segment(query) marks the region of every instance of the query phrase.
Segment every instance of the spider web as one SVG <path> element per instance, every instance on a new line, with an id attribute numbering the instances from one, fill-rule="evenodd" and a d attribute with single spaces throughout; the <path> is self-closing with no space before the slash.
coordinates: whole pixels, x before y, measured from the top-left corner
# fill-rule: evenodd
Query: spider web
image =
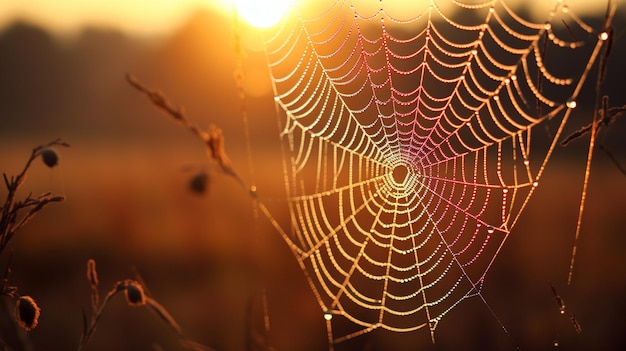
<path id="1" fill-rule="evenodd" d="M 555 1 L 554 8 L 540 21 L 525 20 L 503 1 L 446 2 L 427 1 L 399 9 L 380 1 L 353 1 L 332 0 L 301 3 L 295 15 L 285 20 L 266 42 L 266 54 L 272 77 L 285 155 L 285 174 L 290 221 L 288 226 L 274 223 L 296 257 L 326 318 L 330 345 L 381 328 L 400 333 L 427 327 L 432 337 L 439 321 L 463 300 L 476 296 L 484 301 L 481 292 L 486 275 L 537 186 L 606 36 L 582 22 L 562 1 Z M 353 327 L 335 337 L 331 323 L 342 321 Z M 562 59 L 574 55 L 578 58 L 564 65 Z M 537 125 L 551 126 L 548 134 Z"/>

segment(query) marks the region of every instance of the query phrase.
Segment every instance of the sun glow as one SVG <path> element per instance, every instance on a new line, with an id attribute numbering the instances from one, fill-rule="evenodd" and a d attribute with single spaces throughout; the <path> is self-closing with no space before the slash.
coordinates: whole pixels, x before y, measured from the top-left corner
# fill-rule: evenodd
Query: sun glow
<path id="1" fill-rule="evenodd" d="M 244 21 L 253 26 L 259 28 L 267 28 L 277 24 L 293 5 L 294 0 L 233 0 L 237 13 Z"/>

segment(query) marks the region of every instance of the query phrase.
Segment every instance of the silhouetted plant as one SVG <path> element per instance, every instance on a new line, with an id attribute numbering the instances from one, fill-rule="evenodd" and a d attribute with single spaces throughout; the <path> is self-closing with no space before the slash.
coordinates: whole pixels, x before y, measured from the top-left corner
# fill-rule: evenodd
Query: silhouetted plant
<path id="1" fill-rule="evenodd" d="M 22 200 L 16 200 L 16 196 L 18 189 L 22 186 L 28 172 L 34 160 L 41 156 L 43 161 L 48 167 L 55 167 L 58 163 L 58 156 L 52 147 L 57 146 L 69 147 L 70 145 L 58 139 L 47 144 L 35 147 L 21 172 L 17 175 L 8 177 L 4 172 L 3 175 L 4 181 L 8 192 L 3 205 L 0 208 L 1 215 L 0 220 L 0 254 L 2 254 L 8 243 L 20 229 L 42 209 L 49 204 L 55 202 L 61 202 L 65 200 L 64 196 L 53 195 L 50 193 L 45 193 L 33 198 L 32 193 Z"/>
<path id="2" fill-rule="evenodd" d="M 0 256 L 4 253 L 5 248 L 18 232 L 27 223 L 40 211 L 49 204 L 56 202 L 61 202 L 65 200 L 64 196 L 53 195 L 52 193 L 45 193 L 35 197 L 30 193 L 23 199 L 17 199 L 17 193 L 23 184 L 34 160 L 40 157 L 45 165 L 51 168 L 58 165 L 59 157 L 53 146 L 69 147 L 70 145 L 58 139 L 46 144 L 35 147 L 22 170 L 16 175 L 8 176 L 3 172 L 4 183 L 7 189 L 7 195 L 0 209 Z M 27 295 L 19 295 L 17 286 L 9 284 L 11 272 L 11 257 L 9 256 L 0 288 L 0 295 L 8 297 L 15 302 L 15 319 L 9 318 L 18 326 L 27 332 L 33 330 L 38 324 L 41 310 L 34 298 Z M 23 336 L 16 335 L 17 343 L 25 343 Z M 8 348 L 4 340 L 0 340 L 0 344 L 4 350 Z M 21 349 L 25 349 L 24 345 L 20 345 Z M 18 333 L 16 327 L 14 332 Z"/>
<path id="3" fill-rule="evenodd" d="M 91 288 L 91 303 L 92 312 L 89 320 L 83 309 L 83 330 L 78 347 L 78 351 L 85 350 L 90 340 L 94 333 L 102 315 L 110 300 L 119 292 L 123 292 L 128 305 L 132 307 L 139 307 L 146 306 L 170 327 L 178 335 L 181 345 L 186 349 L 194 351 L 211 351 L 213 349 L 188 339 L 184 334 L 180 326 L 166 309 L 154 299 L 146 295 L 144 287 L 141 281 L 130 279 L 120 280 L 115 283 L 112 289 L 108 291 L 101 303 L 99 300 L 99 282 L 95 260 L 91 259 L 87 263 L 87 279 Z"/>

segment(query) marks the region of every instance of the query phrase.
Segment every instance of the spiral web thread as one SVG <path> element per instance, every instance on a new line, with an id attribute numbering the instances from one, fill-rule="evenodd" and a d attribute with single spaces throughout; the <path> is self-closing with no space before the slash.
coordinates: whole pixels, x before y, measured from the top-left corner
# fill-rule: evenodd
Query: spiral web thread
<path id="1" fill-rule="evenodd" d="M 331 345 L 380 328 L 402 333 L 428 327 L 432 338 L 439 321 L 458 304 L 474 295 L 485 301 L 480 292 L 486 275 L 535 189 L 607 35 L 585 24 L 560 0 L 540 23 L 524 19 L 503 1 L 451 2 L 428 1 L 399 10 L 387 7 L 385 2 L 332 0 L 303 3 L 266 41 L 266 54 L 272 77 L 285 154 L 284 170 L 291 224 L 273 223 L 296 257 L 325 315 Z M 335 337 L 331 322 L 349 325 Z M 555 126 L 551 135 L 535 127 L 542 124 Z M 549 57 L 577 57 L 563 65 Z M 272 219 L 269 209 L 261 203 L 261 210 Z"/>

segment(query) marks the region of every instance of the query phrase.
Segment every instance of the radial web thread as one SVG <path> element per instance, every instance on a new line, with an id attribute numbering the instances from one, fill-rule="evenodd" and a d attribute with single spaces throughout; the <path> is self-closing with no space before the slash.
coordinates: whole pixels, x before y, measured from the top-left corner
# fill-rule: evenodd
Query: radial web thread
<path id="1" fill-rule="evenodd" d="M 464 299 L 480 295 L 485 277 L 536 187 L 606 36 L 582 22 L 562 1 L 556 1 L 552 10 L 541 21 L 524 19 L 503 1 L 429 1 L 399 11 L 380 2 L 330 0 L 305 2 L 267 39 L 266 48 L 285 149 L 285 171 L 290 223 L 281 225 L 281 234 L 294 253 L 328 321 L 330 345 L 379 328 L 403 332 L 426 328 L 433 335 L 439 321 Z M 343 319 L 355 328 L 341 335 L 333 335 L 331 322 Z M 578 57 L 565 65 L 549 58 Z M 553 125 L 550 136 L 536 125 Z"/>

